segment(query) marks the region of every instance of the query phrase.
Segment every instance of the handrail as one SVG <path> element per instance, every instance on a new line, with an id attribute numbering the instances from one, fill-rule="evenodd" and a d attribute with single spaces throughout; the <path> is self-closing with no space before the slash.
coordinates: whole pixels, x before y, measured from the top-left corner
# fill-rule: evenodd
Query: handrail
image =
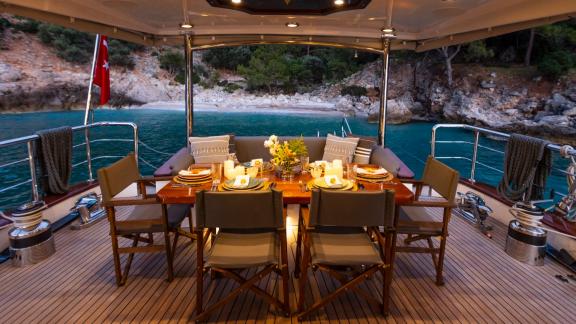
<path id="1" fill-rule="evenodd" d="M 456 159 L 469 161 L 471 165 L 469 180 L 475 183 L 476 171 L 476 166 L 479 165 L 501 173 L 503 173 L 503 171 L 487 165 L 478 161 L 478 148 L 501 154 L 505 154 L 505 152 L 479 144 L 480 134 L 494 136 L 506 139 L 509 139 L 511 135 L 509 134 L 481 127 L 463 124 L 437 124 L 432 127 L 431 142 L 431 156 L 432 156 L 438 159 Z M 472 158 L 460 156 L 437 156 L 436 151 L 436 144 L 465 144 L 472 145 Z M 464 140 L 455 140 L 453 141 L 447 140 L 437 141 L 437 134 L 438 130 L 443 128 L 456 128 L 471 131 L 474 133 L 474 141 L 472 142 Z M 557 144 L 550 143 L 546 147 L 554 151 L 560 152 L 563 147 Z M 566 154 L 576 158 L 576 149 L 569 148 L 565 150 Z M 554 169 L 565 174 L 565 171 L 560 169 Z M 563 196 L 560 192 L 556 194 Z"/>
<path id="2" fill-rule="evenodd" d="M 88 174 L 88 181 L 93 181 L 92 170 L 92 161 L 104 158 L 109 158 L 115 156 L 108 156 L 92 157 L 91 150 L 87 148 L 93 142 L 116 141 L 132 141 L 134 144 L 134 152 L 136 159 L 136 163 L 138 163 L 139 150 L 138 149 L 139 138 L 138 133 L 138 127 L 135 123 L 129 122 L 108 122 L 104 121 L 89 124 L 71 127 L 73 131 L 77 131 L 86 130 L 98 127 L 117 126 L 126 127 L 131 127 L 133 132 L 133 140 L 121 139 L 103 139 L 90 140 L 89 132 L 86 132 L 85 142 L 73 146 L 73 148 L 86 145 L 86 160 L 73 165 L 78 166 L 87 162 Z M 41 138 L 36 134 L 0 141 L 0 148 L 26 143 L 27 147 L 27 158 L 7 163 L 0 165 L 1 168 L 28 161 L 30 173 L 30 179 L 5 188 L 0 188 L 0 193 L 9 190 L 26 183 L 31 183 L 32 189 L 32 193 L 34 201 L 40 200 L 36 170 L 36 162 L 34 146 L 34 142 Z"/>

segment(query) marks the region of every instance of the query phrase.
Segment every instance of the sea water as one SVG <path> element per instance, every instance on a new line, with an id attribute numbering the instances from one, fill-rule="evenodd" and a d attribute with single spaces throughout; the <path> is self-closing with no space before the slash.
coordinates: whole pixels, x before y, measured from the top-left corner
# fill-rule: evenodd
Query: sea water
<path id="1" fill-rule="evenodd" d="M 193 134 L 197 136 L 228 134 L 268 136 L 272 134 L 281 135 L 325 136 L 329 133 L 341 134 L 342 116 L 323 114 L 258 113 L 250 112 L 195 112 Z M 133 122 L 138 125 L 140 139 L 145 145 L 139 145 L 141 173 L 150 174 L 174 153 L 186 145 L 185 114 L 180 110 L 142 109 L 127 110 L 95 110 L 94 121 L 120 121 Z M 434 124 L 421 122 L 398 125 L 386 125 L 386 144 L 419 176 L 430 151 L 431 131 Z M 74 126 L 83 124 L 83 111 L 62 112 L 40 112 L 16 114 L 0 114 L 0 140 L 8 139 L 33 134 L 38 130 L 68 125 Z M 96 170 L 133 150 L 133 143 L 129 141 L 117 142 L 101 141 L 92 144 L 94 178 Z M 502 174 L 490 168 L 503 169 L 503 154 L 480 148 L 477 161 L 487 166 L 477 165 L 475 180 L 496 186 Z M 30 176 L 27 161 L 0 170 L 0 189 L 28 180 Z M 25 184 L 0 194 L 0 210 L 29 200 L 31 196 L 30 184 Z M 124 127 L 102 127 L 91 130 L 91 139 L 132 139 L 132 129 Z M 437 144 L 436 156 L 472 158 L 472 145 L 464 143 L 456 144 Z M 73 163 L 78 165 L 73 168 L 72 181 L 76 182 L 87 179 L 85 147 L 81 145 L 74 149 Z M 28 157 L 25 144 L 0 149 L 0 165 Z M 347 118 L 354 134 L 377 136 L 377 125 L 370 123 L 364 118 Z M 474 134 L 458 129 L 444 129 L 439 131 L 437 140 L 453 140 L 472 143 Z M 470 178 L 470 161 L 462 159 L 448 159 L 443 161 L 457 169 L 464 178 Z M 548 191 L 553 188 L 561 192 L 567 192 L 564 178 L 558 171 L 554 171 L 549 181 Z M 479 144 L 497 150 L 504 151 L 505 143 L 482 137 Z M 567 161 L 554 154 L 554 166 L 565 169 Z M 82 144 L 83 132 L 75 132 L 74 144 Z"/>

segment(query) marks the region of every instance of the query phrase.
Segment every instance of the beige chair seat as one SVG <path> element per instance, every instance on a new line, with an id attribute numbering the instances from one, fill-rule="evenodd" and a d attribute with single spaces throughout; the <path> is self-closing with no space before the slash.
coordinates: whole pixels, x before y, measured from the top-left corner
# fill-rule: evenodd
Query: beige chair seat
<path id="1" fill-rule="evenodd" d="M 383 262 L 376 245 L 371 241 L 366 233 L 337 234 L 318 232 L 311 232 L 311 255 L 313 264 L 338 265 L 348 265 L 375 264 Z"/>
<path id="2" fill-rule="evenodd" d="M 153 232 L 162 232 L 163 229 L 161 221 L 162 213 L 162 207 L 158 204 L 151 205 L 137 205 L 131 206 L 132 208 L 126 219 L 116 222 L 116 230 L 118 234 L 144 233 Z M 176 204 L 178 205 L 169 205 L 167 209 L 168 213 L 168 225 L 169 229 L 174 229 L 179 227 L 179 226 L 190 211 L 190 205 Z M 150 220 L 149 224 L 145 220 Z"/>
<path id="3" fill-rule="evenodd" d="M 216 237 L 215 242 L 209 254 L 206 259 L 206 265 L 211 267 L 228 268 L 245 268 L 271 264 L 278 264 L 280 260 L 278 255 L 279 247 L 279 243 L 276 233 L 271 232 L 247 234 L 220 232 Z"/>
<path id="4" fill-rule="evenodd" d="M 425 208 L 412 206 L 404 206 L 400 208 L 399 215 L 398 232 L 406 234 L 442 235 L 442 223 L 429 212 L 429 208 Z"/>

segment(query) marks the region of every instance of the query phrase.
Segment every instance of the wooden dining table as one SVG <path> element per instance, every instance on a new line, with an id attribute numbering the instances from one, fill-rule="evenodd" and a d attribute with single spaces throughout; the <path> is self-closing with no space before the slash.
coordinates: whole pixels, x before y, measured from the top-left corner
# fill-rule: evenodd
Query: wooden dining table
<path id="1" fill-rule="evenodd" d="M 295 176 L 290 180 L 284 180 L 275 176 L 274 172 L 265 172 L 260 177 L 265 178 L 273 183 L 275 189 L 283 192 L 283 202 L 285 205 L 292 204 L 306 205 L 310 203 L 311 196 L 311 192 L 306 189 L 306 184 L 313 179 L 309 173 L 304 173 Z M 196 186 L 191 186 L 179 184 L 172 180 L 157 192 L 157 196 L 162 204 L 195 204 L 196 192 L 203 190 L 211 190 L 212 186 L 211 182 Z M 359 190 L 375 191 L 387 189 L 395 191 L 395 203 L 399 205 L 410 203 L 414 198 L 413 192 L 401 183 L 400 179 L 394 178 L 384 183 L 376 183 L 357 180 Z M 192 165 L 191 168 L 200 167 L 210 167 L 210 165 Z"/>

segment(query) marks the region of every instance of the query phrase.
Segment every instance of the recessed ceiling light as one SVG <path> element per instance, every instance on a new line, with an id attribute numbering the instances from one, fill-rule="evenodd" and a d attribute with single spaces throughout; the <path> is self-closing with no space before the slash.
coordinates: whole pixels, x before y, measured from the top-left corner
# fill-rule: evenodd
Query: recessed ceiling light
<path id="1" fill-rule="evenodd" d="M 371 18 L 368 18 L 368 20 L 373 21 L 377 19 L 373 17 L 369 17 Z"/>
<path id="2" fill-rule="evenodd" d="M 180 24 L 180 27 L 185 29 L 189 29 L 193 28 L 193 25 L 189 23 L 185 23 L 187 22 Z"/>
<path id="3" fill-rule="evenodd" d="M 232 0 L 230 1 L 234 4 L 241 4 L 242 2 L 242 0 Z"/>
<path id="4" fill-rule="evenodd" d="M 340 6 L 344 4 L 344 0 L 334 0 L 334 4 L 338 6 Z"/>
<path id="5" fill-rule="evenodd" d="M 299 23 L 295 22 L 288 22 L 287 21 L 286 26 L 290 28 L 295 28 L 299 27 Z"/>

